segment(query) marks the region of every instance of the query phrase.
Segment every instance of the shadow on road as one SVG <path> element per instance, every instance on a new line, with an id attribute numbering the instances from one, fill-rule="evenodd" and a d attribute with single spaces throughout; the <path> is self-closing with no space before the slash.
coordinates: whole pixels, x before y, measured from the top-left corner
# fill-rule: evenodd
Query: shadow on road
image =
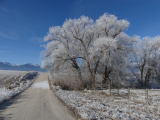
<path id="1" fill-rule="evenodd" d="M 24 102 L 17 99 L 21 98 L 25 98 L 28 96 L 19 94 L 17 95 L 16 95 L 10 99 L 5 101 L 1 103 L 0 104 L 0 120 L 3 120 L 7 118 L 7 119 L 11 119 L 13 114 L 11 113 L 8 114 L 4 116 L 3 113 L 5 110 L 9 108 L 12 104 L 16 104 L 17 103 Z"/>

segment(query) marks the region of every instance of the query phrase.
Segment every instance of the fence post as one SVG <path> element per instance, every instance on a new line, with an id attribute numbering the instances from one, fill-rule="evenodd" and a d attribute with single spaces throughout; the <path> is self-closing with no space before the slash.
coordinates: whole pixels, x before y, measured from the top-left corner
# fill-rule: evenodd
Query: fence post
<path id="1" fill-rule="evenodd" d="M 158 114 L 160 114 L 160 107 L 158 103 Z"/>
<path id="2" fill-rule="evenodd" d="M 111 84 L 109 82 L 109 96 L 111 96 Z"/>
<path id="3" fill-rule="evenodd" d="M 103 83 L 101 83 L 101 93 L 103 90 Z"/>
<path id="4" fill-rule="evenodd" d="M 158 113 L 159 114 L 160 114 L 159 103 L 157 101 L 158 105 L 157 107 Z"/>
<path id="5" fill-rule="evenodd" d="M 117 89 L 118 91 L 117 90 L 118 93 L 118 97 L 119 95 L 119 88 Z"/>
<path id="6" fill-rule="evenodd" d="M 146 89 L 146 103 L 148 106 L 148 89 Z"/>
<path id="7" fill-rule="evenodd" d="M 95 87 L 93 81 L 92 84 L 92 92 L 95 91 Z"/>
<path id="8" fill-rule="evenodd" d="M 130 100 L 130 88 L 128 88 L 128 100 Z"/>
<path id="9" fill-rule="evenodd" d="M 49 77 L 49 73 L 48 75 L 48 80 L 49 88 L 52 89 L 51 87 L 51 83 Z"/>

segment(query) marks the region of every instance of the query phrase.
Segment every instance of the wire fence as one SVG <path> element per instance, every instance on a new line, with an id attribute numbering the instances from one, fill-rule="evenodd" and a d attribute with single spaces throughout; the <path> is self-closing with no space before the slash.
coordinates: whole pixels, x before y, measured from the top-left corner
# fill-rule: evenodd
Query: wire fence
<path id="1" fill-rule="evenodd" d="M 109 85 L 103 84 L 97 84 L 93 86 L 95 88 L 91 88 L 96 91 L 107 92 L 105 93 L 109 96 L 117 96 L 122 97 L 129 100 L 130 101 L 139 101 L 137 102 L 143 101 L 143 103 L 148 104 L 153 104 L 153 103 L 156 99 L 160 104 L 160 89 L 134 89 L 130 88 L 126 89 L 112 89 Z"/>

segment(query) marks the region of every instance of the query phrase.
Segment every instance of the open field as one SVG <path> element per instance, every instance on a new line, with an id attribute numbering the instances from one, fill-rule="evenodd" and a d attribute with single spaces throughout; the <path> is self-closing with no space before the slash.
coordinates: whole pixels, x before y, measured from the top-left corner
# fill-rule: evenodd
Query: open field
<path id="1" fill-rule="evenodd" d="M 112 90 L 112 94 L 113 95 L 109 96 L 109 92 L 108 90 L 98 91 L 93 91 L 89 90 L 78 92 L 80 91 L 69 91 L 63 90 L 58 87 L 53 86 L 56 91 L 56 95 L 67 105 L 77 112 L 83 119 L 96 120 L 124 120 L 140 120 L 138 119 L 145 120 L 159 120 L 160 118 L 160 92 L 159 90 L 153 91 L 149 91 L 148 94 L 148 103 L 147 105 L 146 98 L 146 94 L 145 90 L 131 90 L 129 100 L 128 97 L 128 91 L 127 89 L 123 89 L 119 90 L 119 95 L 117 90 Z"/>

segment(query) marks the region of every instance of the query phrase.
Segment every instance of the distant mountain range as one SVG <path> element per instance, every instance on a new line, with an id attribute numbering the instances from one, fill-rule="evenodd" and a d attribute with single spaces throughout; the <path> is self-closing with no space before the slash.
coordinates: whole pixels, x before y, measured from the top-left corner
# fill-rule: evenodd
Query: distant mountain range
<path id="1" fill-rule="evenodd" d="M 9 70 L 24 71 L 36 71 L 43 72 L 47 71 L 43 69 L 39 66 L 40 65 L 34 64 L 29 63 L 21 65 L 17 64 L 13 64 L 6 62 L 0 62 L 0 70 Z"/>

